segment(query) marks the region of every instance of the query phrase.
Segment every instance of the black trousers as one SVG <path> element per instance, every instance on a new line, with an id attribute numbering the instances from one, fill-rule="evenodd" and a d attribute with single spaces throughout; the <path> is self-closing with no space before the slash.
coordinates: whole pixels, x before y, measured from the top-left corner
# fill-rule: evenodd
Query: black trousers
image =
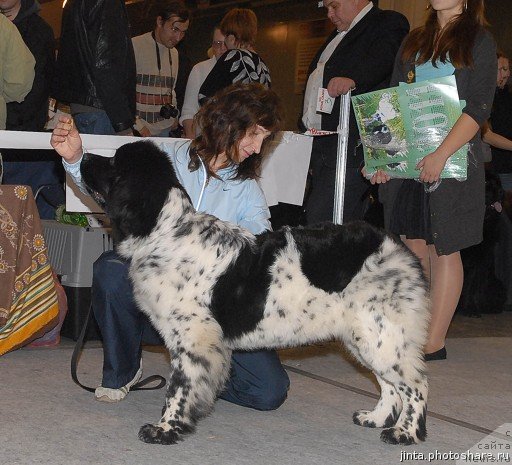
<path id="1" fill-rule="evenodd" d="M 310 164 L 311 172 L 311 178 L 310 189 L 305 204 L 307 224 L 333 220 L 336 169 L 337 147 L 336 137 L 329 137 L 329 140 L 314 140 Z M 361 174 L 362 163 L 355 163 L 362 158 L 362 150 L 349 143 L 349 147 L 347 151 L 347 163 L 345 183 L 343 222 L 363 219 L 367 206 L 367 194 L 370 188 L 370 184 Z"/>

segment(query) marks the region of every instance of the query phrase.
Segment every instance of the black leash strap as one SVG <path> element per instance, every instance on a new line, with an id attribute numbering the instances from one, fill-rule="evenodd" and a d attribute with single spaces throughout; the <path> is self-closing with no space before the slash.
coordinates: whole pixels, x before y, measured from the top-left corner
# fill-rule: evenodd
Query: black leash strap
<path id="1" fill-rule="evenodd" d="M 86 333 L 92 318 L 92 303 L 90 304 L 87 316 L 75 345 L 71 360 L 71 375 L 74 382 L 83 389 L 90 392 L 95 392 L 95 389 L 84 385 L 78 380 L 77 373 L 77 369 L 78 359 L 81 353 L 84 343 Z M 160 375 L 152 375 L 131 386 L 130 391 L 137 390 L 153 390 L 160 389 L 166 385 L 166 379 Z M 149 387 L 146 387 L 147 384 L 158 381 L 157 385 Z"/>

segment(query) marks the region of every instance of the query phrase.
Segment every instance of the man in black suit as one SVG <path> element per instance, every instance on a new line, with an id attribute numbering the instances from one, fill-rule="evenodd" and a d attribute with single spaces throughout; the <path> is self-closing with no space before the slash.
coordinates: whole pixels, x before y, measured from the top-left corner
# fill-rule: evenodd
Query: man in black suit
<path id="1" fill-rule="evenodd" d="M 339 123 L 339 112 L 340 98 L 336 98 L 331 114 L 316 112 L 316 105 L 318 88 L 326 88 L 331 97 L 337 97 L 351 90 L 353 95 L 360 94 L 388 87 L 392 72 L 396 54 L 403 39 L 409 31 L 409 24 L 406 18 L 398 12 L 381 10 L 367 0 L 324 0 L 324 6 L 327 10 L 327 15 L 336 28 L 320 49 L 310 65 L 304 103 L 302 122 L 306 129 L 313 128 L 332 131 L 336 131 Z M 337 135 L 316 137 L 314 141 L 310 168 L 312 174 L 310 191 L 305 205 L 308 224 L 320 221 L 332 221 L 333 215 L 337 150 Z M 363 218 L 364 213 L 365 195 L 369 188 L 369 184 L 362 176 L 360 171 L 363 163 L 363 152 L 353 111 L 350 116 L 344 205 L 344 222 Z"/>

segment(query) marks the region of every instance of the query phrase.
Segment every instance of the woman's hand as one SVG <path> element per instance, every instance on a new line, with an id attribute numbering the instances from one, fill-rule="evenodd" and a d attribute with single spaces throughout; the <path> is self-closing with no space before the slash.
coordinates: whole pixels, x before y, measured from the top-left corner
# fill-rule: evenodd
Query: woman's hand
<path id="1" fill-rule="evenodd" d="M 438 181 L 441 173 L 446 163 L 447 158 L 436 152 L 433 152 L 426 156 L 416 165 L 416 169 L 420 170 L 419 180 L 423 182 L 429 183 L 433 183 Z"/>
<path id="2" fill-rule="evenodd" d="M 377 170 L 372 176 L 370 179 L 369 179 L 372 185 L 377 184 L 382 184 L 387 182 L 391 179 L 389 175 L 381 170 Z M 361 171 L 363 177 L 367 178 L 367 174 L 366 169 L 364 166 Z"/>
<path id="3" fill-rule="evenodd" d="M 82 158 L 83 152 L 82 141 L 79 133 L 74 124 L 73 119 L 69 116 L 63 116 L 61 115 L 52 133 L 50 144 L 63 159 L 70 164 L 78 162 Z"/>

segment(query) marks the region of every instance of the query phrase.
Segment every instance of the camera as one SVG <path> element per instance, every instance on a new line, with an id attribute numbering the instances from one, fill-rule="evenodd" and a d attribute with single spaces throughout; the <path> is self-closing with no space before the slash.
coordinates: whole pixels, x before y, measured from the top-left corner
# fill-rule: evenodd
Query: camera
<path id="1" fill-rule="evenodd" d="M 163 105 L 162 106 L 159 113 L 162 118 L 167 119 L 173 118 L 177 118 L 179 114 L 179 110 L 173 105 L 169 103 L 167 103 Z"/>

